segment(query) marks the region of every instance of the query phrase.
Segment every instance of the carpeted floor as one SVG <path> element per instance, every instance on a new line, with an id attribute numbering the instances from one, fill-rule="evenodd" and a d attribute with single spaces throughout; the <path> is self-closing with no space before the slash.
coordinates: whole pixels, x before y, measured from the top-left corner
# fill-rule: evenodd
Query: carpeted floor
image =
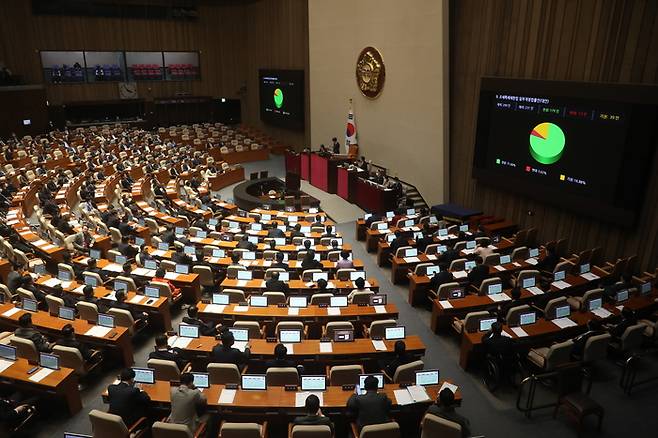
<path id="1" fill-rule="evenodd" d="M 516 408 L 517 392 L 513 389 L 500 390 L 494 395 L 490 394 L 481 382 L 479 375 L 473 371 L 465 372 L 458 366 L 459 346 L 457 337 L 447 335 L 439 336 L 432 333 L 429 328 L 430 313 L 426 309 L 410 307 L 406 301 L 407 285 L 393 285 L 390 281 L 390 270 L 377 267 L 374 254 L 367 254 L 364 243 L 355 241 L 354 223 L 362 211 L 338 197 L 308 187 L 305 182 L 303 189 L 322 201 L 321 206 L 338 224 L 338 231 L 342 233 L 346 242 L 352 245 L 355 258 L 362 259 L 369 277 L 375 277 L 380 282 L 381 290 L 389 295 L 389 300 L 399 307 L 400 323 L 406 325 L 408 333 L 419 335 L 428 348 L 424 360 L 426 368 L 439 368 L 442 378 L 450 379 L 461 388 L 464 402 L 460 412 L 470 419 L 473 432 L 493 438 L 547 438 L 576 436 L 574 426 L 562 413 L 556 420 L 552 420 L 552 408 L 534 412 L 532 419 L 527 419 Z M 658 437 L 658 420 L 654 413 L 657 405 L 656 384 L 640 387 L 630 397 L 623 394 L 618 384 L 620 369 L 610 360 L 597 369 L 592 395 L 605 409 L 605 415 L 602 434 L 597 435 L 592 423 L 588 423 L 585 436 L 618 437 L 631 433 L 633 437 Z M 57 407 L 51 412 L 30 431 L 33 437 L 62 437 L 64 431 L 90 433 L 90 425 L 86 414 L 92 409 L 105 409 L 100 395 L 117 373 L 118 369 L 107 370 L 82 390 L 84 410 L 70 419 Z M 275 156 L 272 160 L 245 164 L 246 175 L 253 171 L 268 170 L 271 176 L 284 177 L 283 158 Z M 153 335 L 135 345 L 135 359 L 137 365 L 145 365 L 147 354 L 152 350 Z M 538 400 L 554 400 L 554 396 L 542 386 L 538 393 Z M 219 195 L 224 199 L 232 199 L 232 186 L 219 191 Z M 179 324 L 182 314 L 174 314 L 174 325 Z M 658 375 L 658 367 L 654 366 L 649 372 Z M 653 365 L 658 362 L 654 356 Z"/>

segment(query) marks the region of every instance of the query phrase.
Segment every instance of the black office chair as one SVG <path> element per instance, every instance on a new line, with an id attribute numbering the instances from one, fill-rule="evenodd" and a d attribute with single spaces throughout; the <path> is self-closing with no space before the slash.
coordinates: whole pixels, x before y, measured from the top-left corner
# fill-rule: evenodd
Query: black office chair
<path id="1" fill-rule="evenodd" d="M 258 179 L 258 174 L 259 176 L 258 172 L 254 172 L 250 173 L 250 180 L 254 180 Z"/>
<path id="2" fill-rule="evenodd" d="M 261 179 L 268 178 L 269 173 L 267 172 L 269 171 L 261 171 L 260 173 L 260 177 Z"/>

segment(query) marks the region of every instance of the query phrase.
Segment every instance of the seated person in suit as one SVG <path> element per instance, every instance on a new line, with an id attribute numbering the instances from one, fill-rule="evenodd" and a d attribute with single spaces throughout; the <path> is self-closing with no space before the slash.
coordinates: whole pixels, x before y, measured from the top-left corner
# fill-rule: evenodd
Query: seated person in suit
<path id="1" fill-rule="evenodd" d="M 322 238 L 329 237 L 336 237 L 336 235 L 333 230 L 333 228 L 331 225 L 327 225 L 325 228 L 325 233 L 321 235 Z"/>
<path id="2" fill-rule="evenodd" d="M 390 399 L 384 394 L 377 392 L 378 384 L 377 378 L 371 375 L 365 378 L 364 385 L 365 394 L 360 395 L 354 394 L 347 400 L 347 408 L 350 414 L 356 417 L 356 422 L 359 430 L 368 425 L 385 423 L 390 421 L 390 411 L 392 403 Z"/>
<path id="3" fill-rule="evenodd" d="M 89 248 L 93 245 L 94 240 L 91 234 L 87 225 L 83 225 L 82 230 L 74 235 L 76 236 L 72 242 L 72 244 L 75 250 L 81 252 L 88 252 Z"/>
<path id="4" fill-rule="evenodd" d="M 479 288 L 483 280 L 489 277 L 489 267 L 483 264 L 483 260 L 479 255 L 475 259 L 476 265 L 468 274 L 468 279 L 469 283 L 475 287 Z"/>
<path id="5" fill-rule="evenodd" d="M 322 216 L 323 215 L 317 214 L 315 218 L 315 223 L 314 221 L 311 225 L 311 227 L 323 227 Z"/>
<path id="6" fill-rule="evenodd" d="M 333 293 L 336 291 L 333 289 L 328 289 L 328 282 L 322 278 L 317 281 L 317 291 L 314 293 Z"/>
<path id="7" fill-rule="evenodd" d="M 459 258 L 459 251 L 456 250 L 452 247 L 448 246 L 446 250 L 442 253 L 440 257 L 440 261 L 449 267 L 452 262 L 453 261 Z"/>
<path id="8" fill-rule="evenodd" d="M 269 291 L 288 293 L 289 289 L 288 285 L 284 282 L 279 280 L 279 272 L 274 271 L 276 272 L 272 272 L 270 279 L 266 281 L 266 290 Z"/>
<path id="9" fill-rule="evenodd" d="M 123 235 L 121 239 L 121 243 L 118 244 L 117 249 L 120 253 L 128 258 L 134 258 L 139 251 L 134 246 L 130 244 L 130 239 L 127 235 Z"/>
<path id="10" fill-rule="evenodd" d="M 297 223 L 293 228 L 291 231 L 291 238 L 298 237 L 302 237 L 306 236 L 301 231 L 301 224 Z"/>
<path id="11" fill-rule="evenodd" d="M 265 361 L 265 369 L 274 368 L 295 367 L 296 365 L 292 360 L 287 359 L 287 347 L 283 344 L 280 343 L 275 346 L 274 353 L 274 359 Z"/>
<path id="12" fill-rule="evenodd" d="M 97 354 L 85 344 L 76 339 L 74 327 L 70 324 L 66 324 L 62 329 L 62 337 L 56 341 L 56 345 L 73 348 L 77 349 L 81 354 L 83 358 L 86 362 L 97 362 L 101 360 L 101 356 L 100 353 Z"/>
<path id="13" fill-rule="evenodd" d="M 167 335 L 161 334 L 155 337 L 155 350 L 149 353 L 149 359 L 155 359 L 171 361 L 175 362 L 179 369 L 183 370 L 189 362 L 181 356 L 181 350 L 177 348 L 171 348 L 168 344 Z"/>
<path id="14" fill-rule="evenodd" d="M 348 251 L 342 250 L 340 256 L 341 254 L 341 259 L 336 262 L 336 268 L 338 269 L 353 268 L 354 266 L 353 262 L 349 259 L 350 254 Z"/>
<path id="15" fill-rule="evenodd" d="M 370 229 L 371 224 L 374 222 L 381 221 L 383 218 L 383 216 L 375 213 L 376 214 L 372 214 L 369 218 L 365 220 L 365 225 L 367 229 Z"/>
<path id="16" fill-rule="evenodd" d="M 166 272 L 164 268 L 158 267 L 152 280 L 152 281 L 157 282 L 168 284 L 172 294 L 172 296 L 176 296 L 180 294 L 180 289 L 174 285 L 171 281 L 165 278 Z"/>
<path id="17" fill-rule="evenodd" d="M 322 269 L 323 265 L 320 261 L 315 260 L 315 250 L 309 249 L 305 255 L 302 261 L 301 265 L 303 269 Z"/>
<path id="18" fill-rule="evenodd" d="M 85 270 L 83 272 L 85 271 L 95 273 L 99 275 L 103 281 L 107 281 L 107 275 L 104 274 L 103 270 L 98 267 L 97 266 L 97 260 L 90 257 L 87 261 L 87 266 Z"/>
<path id="19" fill-rule="evenodd" d="M 193 435 L 196 431 L 199 423 L 198 412 L 203 410 L 206 406 L 207 401 L 205 396 L 199 389 L 194 386 L 194 377 L 192 373 L 183 373 L 180 377 L 180 385 L 176 387 L 171 387 L 170 391 L 171 397 L 171 412 L 167 422 L 178 424 L 185 424 Z"/>
<path id="20" fill-rule="evenodd" d="M 483 260 L 489 255 L 493 254 L 496 250 L 489 248 L 489 246 L 487 245 L 480 244 L 478 243 L 474 253 L 481 257 Z"/>
<path id="21" fill-rule="evenodd" d="M 221 346 L 219 343 L 213 347 L 210 357 L 210 362 L 215 363 L 231 363 L 237 365 L 238 367 L 246 363 L 250 355 L 250 349 L 247 347 L 244 352 L 232 347 L 234 343 L 234 335 L 228 330 L 221 334 Z"/>
<path id="22" fill-rule="evenodd" d="M 494 356 L 502 360 L 504 364 L 508 364 L 514 351 L 514 341 L 509 337 L 502 335 L 503 325 L 501 322 L 494 322 L 492 325 L 490 330 L 483 336 L 482 340 L 486 353 Z"/>
<path id="23" fill-rule="evenodd" d="M 90 303 L 96 305 L 99 313 L 105 313 L 109 307 L 99 298 L 95 297 L 94 289 L 91 285 L 86 285 L 83 289 L 83 296 L 78 300 Z"/>
<path id="24" fill-rule="evenodd" d="M 178 264 L 188 265 L 188 266 L 193 264 L 193 261 L 191 257 L 185 253 L 182 247 L 177 247 L 175 252 L 172 256 L 172 261 Z"/>
<path id="25" fill-rule="evenodd" d="M 285 236 L 285 232 L 277 227 L 281 224 L 278 223 L 280 222 L 274 221 L 271 223 L 271 227 L 268 231 L 268 232 L 267 236 L 271 238 L 284 238 Z"/>
<path id="26" fill-rule="evenodd" d="M 557 254 L 552 246 L 546 246 L 545 251 L 545 257 L 539 261 L 535 267 L 535 269 L 542 271 L 552 272 L 560 261 L 560 257 Z"/>
<path id="27" fill-rule="evenodd" d="M 424 253 L 428 245 L 433 244 L 434 240 L 428 224 L 426 223 L 423 228 L 423 236 L 416 241 L 416 247 L 418 251 Z"/>
<path id="28" fill-rule="evenodd" d="M 136 387 L 134 382 L 135 374 L 133 368 L 127 368 L 121 371 L 119 384 L 109 384 L 108 391 L 109 413 L 120 416 L 127 427 L 131 427 L 134 423 L 142 417 L 145 417 L 150 399 L 147 393 L 140 388 Z"/>
<path id="29" fill-rule="evenodd" d="M 395 238 L 391 241 L 389 245 L 392 257 L 393 256 L 394 256 L 399 248 L 408 245 L 408 239 L 405 237 L 403 232 L 399 230 L 395 232 Z"/>
<path id="30" fill-rule="evenodd" d="M 574 338 L 573 339 L 572 357 L 576 358 L 581 358 L 583 354 L 586 343 L 589 338 L 605 333 L 602 329 L 602 324 L 600 320 L 596 319 L 592 319 L 588 321 L 587 326 L 588 330 L 586 332 L 579 335 Z"/>
<path id="31" fill-rule="evenodd" d="M 126 301 L 126 291 L 120 290 L 115 292 L 116 301 L 112 302 L 110 308 L 116 308 L 125 310 L 129 312 L 134 320 L 136 321 L 140 319 L 147 319 L 148 315 L 146 312 L 140 311 L 133 307 L 129 305 Z"/>
<path id="32" fill-rule="evenodd" d="M 462 438 L 466 438 L 471 436 L 470 425 L 469 421 L 464 417 L 455 411 L 455 399 L 454 394 L 450 388 L 444 388 L 440 393 L 435 403 L 428 408 L 427 413 L 461 425 L 461 434 Z"/>
<path id="33" fill-rule="evenodd" d="M 61 299 L 64 301 L 64 306 L 68 307 L 75 308 L 77 301 L 74 295 L 69 293 L 64 293 L 62 286 L 59 284 L 52 288 L 51 295 Z"/>
<path id="34" fill-rule="evenodd" d="M 439 263 L 440 271 L 433 276 L 430 281 L 429 288 L 430 289 L 438 293 L 438 291 L 441 285 L 454 281 L 454 278 L 452 274 L 448 269 L 448 265 L 444 263 Z"/>
<path id="35" fill-rule="evenodd" d="M 370 291 L 370 289 L 365 287 L 365 281 L 362 277 L 358 277 L 354 282 L 356 289 L 354 289 L 349 293 L 348 297 L 348 301 L 351 302 L 355 294 L 359 292 L 365 292 Z"/>
<path id="36" fill-rule="evenodd" d="M 0 397 L 0 424 L 4 425 L 3 429 L 7 428 L 8 429 L 14 428 L 20 425 L 34 412 L 36 408 L 33 405 L 19 402 L 7 397 Z"/>
<path id="37" fill-rule="evenodd" d="M 214 325 L 213 323 L 202 321 L 198 316 L 198 309 L 196 305 L 192 305 L 187 309 L 188 316 L 184 317 L 182 321 L 186 324 L 198 326 L 200 331 L 201 335 L 206 336 L 214 336 L 218 334 L 221 327 L 221 324 Z"/>
<path id="38" fill-rule="evenodd" d="M 520 287 L 513 287 L 510 292 L 512 300 L 506 301 L 499 305 L 498 314 L 498 319 L 502 321 L 506 319 L 508 311 L 512 308 L 518 306 L 522 304 L 520 300 L 521 296 L 521 291 Z"/>
<path id="39" fill-rule="evenodd" d="M 398 367 L 412 362 L 415 359 L 406 352 L 406 346 L 405 341 L 399 340 L 395 342 L 394 347 L 395 357 L 383 366 L 382 368 L 389 380 L 392 381 L 396 371 L 397 371 Z"/>
<path id="40" fill-rule="evenodd" d="M 257 247 L 256 246 L 256 245 L 248 240 L 248 235 L 244 234 L 241 238 L 236 247 L 238 249 L 246 249 L 250 251 L 255 251 Z"/>
<path id="41" fill-rule="evenodd" d="M 282 252 L 277 252 L 275 256 L 275 260 L 277 261 L 270 266 L 273 268 L 277 268 L 288 269 L 288 265 L 284 260 L 284 253 Z"/>
<path id="42" fill-rule="evenodd" d="M 31 313 L 25 313 L 18 318 L 18 327 L 14 332 L 14 336 L 30 340 L 34 343 L 34 345 L 39 352 L 50 352 L 52 348 L 53 344 L 50 343 L 46 337 L 33 327 L 32 322 L 32 317 Z"/>
<path id="43" fill-rule="evenodd" d="M 306 398 L 305 403 L 306 415 L 304 416 L 296 417 L 293 421 L 293 425 L 326 425 L 330 427 L 333 437 L 333 424 L 329 418 L 324 416 L 320 408 L 320 400 L 315 394 L 311 394 Z"/>

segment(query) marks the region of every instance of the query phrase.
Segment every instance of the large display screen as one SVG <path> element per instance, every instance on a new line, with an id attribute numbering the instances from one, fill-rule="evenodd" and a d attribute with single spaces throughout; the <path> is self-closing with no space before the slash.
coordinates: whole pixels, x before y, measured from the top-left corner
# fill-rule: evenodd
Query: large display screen
<path id="1" fill-rule="evenodd" d="M 481 86 L 473 172 L 474 177 L 488 184 L 511 190 L 611 222 L 632 226 L 642 204 L 657 138 L 658 109 L 656 105 L 657 87 L 609 85 L 604 84 L 483 78 Z"/>
<path id="2" fill-rule="evenodd" d="M 304 70 L 259 70 L 260 108 L 261 120 L 266 123 L 292 129 L 304 129 Z"/>

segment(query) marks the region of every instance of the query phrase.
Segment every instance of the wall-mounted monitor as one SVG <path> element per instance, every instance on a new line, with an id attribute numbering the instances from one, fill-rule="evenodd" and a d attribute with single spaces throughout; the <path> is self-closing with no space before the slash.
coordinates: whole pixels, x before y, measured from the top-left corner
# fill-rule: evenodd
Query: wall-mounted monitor
<path id="1" fill-rule="evenodd" d="M 88 82 L 121 82 L 125 81 L 126 75 L 125 61 L 124 52 L 120 51 L 85 51 L 86 75 Z"/>
<path id="2" fill-rule="evenodd" d="M 259 70 L 260 117 L 263 122 L 281 127 L 300 130 L 304 128 L 304 70 Z"/>
<path id="3" fill-rule="evenodd" d="M 200 73 L 199 52 L 164 52 L 164 58 L 165 74 L 166 80 L 196 80 L 200 79 Z"/>
<path id="4" fill-rule="evenodd" d="M 163 52 L 157 52 L 142 51 L 138 52 L 125 52 L 128 77 L 128 81 L 154 81 L 163 80 L 164 76 L 163 56 Z"/>
<path id="5" fill-rule="evenodd" d="M 40 54 L 42 69 L 44 76 L 44 82 L 49 83 L 57 84 L 64 83 L 85 83 L 85 63 L 83 51 L 41 51 Z"/>
<path id="6" fill-rule="evenodd" d="M 482 78 L 473 167 L 473 176 L 481 182 L 524 195 L 603 220 L 629 227 L 633 225 L 642 205 L 658 137 L 655 127 L 658 122 L 658 86 L 607 84 L 492 78 Z"/>

